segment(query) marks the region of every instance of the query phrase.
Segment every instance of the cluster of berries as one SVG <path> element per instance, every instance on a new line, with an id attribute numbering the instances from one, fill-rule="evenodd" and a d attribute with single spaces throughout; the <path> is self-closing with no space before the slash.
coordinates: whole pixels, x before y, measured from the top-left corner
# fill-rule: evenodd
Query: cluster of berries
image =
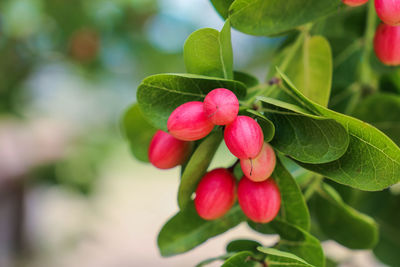
<path id="1" fill-rule="evenodd" d="M 273 179 L 269 179 L 275 167 L 276 157 L 273 149 L 264 139 L 263 131 L 257 122 L 251 117 L 238 115 L 239 111 L 239 101 L 233 92 L 224 88 L 217 88 L 208 93 L 203 102 L 197 101 L 188 102 L 177 107 L 171 114 L 167 123 L 168 133 L 161 131 L 157 131 L 150 144 L 149 151 L 149 160 L 155 166 L 162 169 L 172 168 L 185 162 L 191 150 L 191 141 L 202 139 L 212 131 L 215 125 L 224 126 L 224 142 L 232 154 L 238 158 L 244 175 L 236 187 L 236 180 L 231 169 L 218 168 L 206 173 L 198 185 L 194 201 L 195 207 L 200 217 L 207 220 L 217 219 L 227 213 L 234 203 L 237 195 L 239 204 L 247 217 L 253 221 L 263 223 L 271 221 L 277 214 L 280 208 L 281 199 L 279 189 Z"/>
<path id="2" fill-rule="evenodd" d="M 375 34 L 374 41 L 374 48 L 376 55 L 384 64 L 392 66 L 400 65 L 400 0 L 375 0 L 375 9 L 379 18 L 383 21 L 378 27 Z M 353 6 L 358 6 L 366 3 L 369 0 L 342 0 L 346 5 Z"/>

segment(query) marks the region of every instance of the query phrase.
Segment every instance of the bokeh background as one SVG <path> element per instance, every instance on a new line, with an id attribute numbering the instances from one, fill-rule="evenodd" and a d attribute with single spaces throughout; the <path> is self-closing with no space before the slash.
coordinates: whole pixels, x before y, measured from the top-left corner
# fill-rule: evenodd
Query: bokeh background
<path id="1" fill-rule="evenodd" d="M 243 225 L 183 255 L 165 259 L 161 258 L 156 246 L 156 237 L 163 223 L 177 211 L 176 196 L 179 169 L 161 171 L 139 162 L 132 157 L 120 131 L 120 118 L 126 108 L 135 101 L 136 89 L 142 79 L 152 74 L 171 72 L 185 72 L 181 50 L 186 37 L 194 30 L 205 27 L 220 29 L 224 23 L 207 0 L 10 0 L 0 0 L 0 267 L 29 266 L 36 267 L 66 267 L 193 266 L 203 259 L 221 254 L 226 243 L 233 238 L 253 238 L 266 244 L 273 244 L 277 239 L 273 237 L 267 239 L 249 230 Z M 267 71 L 272 49 L 283 40 L 248 36 L 233 30 L 232 36 L 235 69 L 252 73 L 263 80 Z M 380 266 L 368 252 L 352 253 L 330 242 L 324 244 L 327 254 L 344 262 L 343 266 Z"/>

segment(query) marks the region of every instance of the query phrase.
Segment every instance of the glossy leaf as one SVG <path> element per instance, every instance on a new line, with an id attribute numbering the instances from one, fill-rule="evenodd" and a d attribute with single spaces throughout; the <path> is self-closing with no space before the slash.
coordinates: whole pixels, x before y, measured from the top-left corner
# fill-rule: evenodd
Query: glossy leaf
<path id="1" fill-rule="evenodd" d="M 230 5 L 235 1 L 233 0 L 210 0 L 212 4 L 216 10 L 222 17 L 222 18 L 226 19 L 229 15 L 229 9 Z"/>
<path id="2" fill-rule="evenodd" d="M 188 73 L 196 74 L 214 77 L 218 77 L 228 79 L 233 79 L 233 55 L 231 41 L 230 24 L 229 20 L 227 20 L 221 32 L 214 29 L 208 28 L 201 29 L 194 32 L 188 37 L 184 45 L 184 59 L 186 68 Z"/>
<path id="3" fill-rule="evenodd" d="M 130 146 L 131 151 L 136 158 L 141 161 L 148 162 L 148 149 L 152 138 L 156 130 L 153 126 L 149 124 L 142 114 L 137 104 L 134 104 L 126 111 L 123 117 L 121 126 L 123 134 L 128 141 Z"/>
<path id="4" fill-rule="evenodd" d="M 350 140 L 348 148 L 345 154 L 337 160 L 328 163 L 320 164 L 310 164 L 298 162 L 305 168 L 319 173 L 337 182 L 366 191 L 374 191 L 381 190 L 400 181 L 399 172 L 400 174 L 400 149 L 393 141 L 380 131 L 374 127 L 366 123 L 352 117 L 332 111 L 313 102 L 300 93 L 285 75 L 281 73 L 281 76 L 287 88 L 302 107 L 306 107 L 315 110 L 315 114 L 324 116 L 328 118 L 333 119 L 344 126 L 350 135 Z"/>
<path id="5" fill-rule="evenodd" d="M 196 149 L 189 160 L 182 175 L 181 180 L 178 191 L 178 204 L 180 209 L 184 209 L 191 201 L 191 196 L 196 189 L 198 183 L 206 172 L 222 140 L 222 135 L 220 131 L 219 131 L 212 134 L 205 139 Z"/>
<path id="6" fill-rule="evenodd" d="M 326 236 L 351 249 L 369 249 L 374 247 L 378 240 L 378 227 L 374 220 L 370 217 L 357 211 L 343 202 L 339 194 L 331 187 L 326 184 L 323 185 L 323 190 L 319 191 L 315 200 L 316 216 L 319 222 L 319 226 Z"/>
<path id="7" fill-rule="evenodd" d="M 240 223 L 245 220 L 245 217 L 238 205 L 234 206 L 229 212 L 219 219 L 207 221 L 199 217 L 193 205 L 189 205 L 185 210 L 179 212 L 166 223 L 161 230 L 158 237 L 158 245 L 161 255 L 165 257 L 174 255 L 186 252 L 201 244 L 210 238 L 220 234 L 236 226 Z"/>
<path id="8" fill-rule="evenodd" d="M 270 120 L 260 113 L 256 111 L 250 109 L 246 110 L 246 111 L 252 115 L 254 115 L 254 117 L 262 129 L 264 136 L 264 141 L 266 142 L 270 142 L 273 138 L 275 134 L 275 127 L 273 123 Z"/>
<path id="9" fill-rule="evenodd" d="M 245 85 L 237 81 L 222 79 L 190 74 L 159 74 L 157 75 L 150 76 L 143 80 L 138 89 L 137 94 L 137 99 L 141 110 L 144 116 L 151 124 L 160 129 L 167 130 L 167 121 L 169 116 L 176 107 L 189 101 L 202 101 L 207 93 L 216 88 L 226 88 L 232 90 L 240 100 L 246 96 L 246 89 Z"/>
<path id="10" fill-rule="evenodd" d="M 340 4 L 340 0 L 323 1 L 315 0 L 300 0 L 287 2 L 278 0 L 235 0 L 230 8 L 230 17 L 232 25 L 237 29 L 242 32 L 253 35 L 274 35 L 288 31 L 306 23 L 320 18 L 336 11 L 337 11 Z"/>
<path id="11" fill-rule="evenodd" d="M 257 252 L 257 247 L 261 246 L 261 244 L 255 241 L 251 240 L 243 239 L 239 239 L 241 240 L 234 240 L 229 243 L 226 248 L 226 251 L 229 252 L 238 252 L 246 250 L 248 251 Z"/>
<path id="12" fill-rule="evenodd" d="M 254 254 L 252 252 L 248 251 L 242 251 L 232 256 L 227 260 L 224 263 L 221 267 L 262 267 L 262 264 L 253 258 Z"/>
<path id="13" fill-rule="evenodd" d="M 292 253 L 303 259 L 309 263 L 316 266 L 324 266 L 325 262 L 325 257 L 320 243 L 318 239 L 311 235 L 311 234 L 296 226 L 281 220 L 274 220 L 271 226 L 280 236 L 280 240 L 276 247 L 278 249 Z"/>
<path id="14" fill-rule="evenodd" d="M 300 91 L 308 98 L 323 106 L 327 106 L 330 94 L 332 81 L 332 52 L 328 41 L 323 36 L 315 36 L 311 37 L 307 36 L 304 39 L 302 46 L 300 45 L 287 65 L 286 72 L 287 75 Z"/>
<path id="15" fill-rule="evenodd" d="M 304 267 L 312 267 L 314 266 L 308 263 L 304 260 L 297 256 L 291 253 L 285 252 L 272 248 L 263 247 L 259 247 L 259 251 L 264 253 L 268 255 L 265 261 L 266 262 L 268 267 L 285 267 L 289 266 Z"/>
<path id="16" fill-rule="evenodd" d="M 400 96 L 392 94 L 383 93 L 379 93 L 370 96 L 364 100 L 356 107 L 355 111 L 354 116 L 373 125 L 382 131 L 386 134 L 395 142 L 400 146 Z"/>

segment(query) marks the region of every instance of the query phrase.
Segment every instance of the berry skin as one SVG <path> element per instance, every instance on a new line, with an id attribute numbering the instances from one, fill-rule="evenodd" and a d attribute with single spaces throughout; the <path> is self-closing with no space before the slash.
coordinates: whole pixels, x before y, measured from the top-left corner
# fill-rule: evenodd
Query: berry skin
<path id="1" fill-rule="evenodd" d="M 167 125 L 168 130 L 171 135 L 178 139 L 186 141 L 192 141 L 201 139 L 208 135 L 212 130 L 214 126 L 212 122 L 208 119 L 203 109 L 203 103 L 198 101 L 192 101 L 181 105 L 174 110 L 171 114 L 168 120 Z"/>
<path id="2" fill-rule="evenodd" d="M 191 143 L 174 138 L 173 136 L 163 131 L 158 130 L 153 137 L 150 143 L 148 154 L 149 161 L 156 167 L 160 169 L 169 169 L 181 164 L 185 162 L 185 161 L 189 155 L 191 148 Z"/>
<path id="3" fill-rule="evenodd" d="M 241 208 L 245 215 L 251 220 L 258 223 L 267 223 L 271 221 L 275 218 L 279 211 L 281 202 L 281 198 L 280 194 L 279 189 L 273 179 L 268 179 L 264 181 L 260 182 L 254 182 L 243 176 L 238 185 L 238 201 Z"/>
<path id="4" fill-rule="evenodd" d="M 400 25 L 400 1 L 398 0 L 375 0 L 375 7 L 377 14 L 382 21 L 387 25 L 396 26 Z"/>
<path id="5" fill-rule="evenodd" d="M 227 89 L 223 88 L 217 88 L 208 93 L 204 100 L 204 110 L 207 116 L 212 122 L 213 124 L 218 125 L 225 125 L 229 124 L 233 122 L 237 116 L 239 109 L 239 102 L 237 98 L 233 92 Z"/>
<path id="6" fill-rule="evenodd" d="M 269 178 L 273 172 L 275 167 L 276 162 L 276 158 L 275 153 L 272 147 L 268 143 L 264 143 L 260 153 L 256 157 L 252 159 L 241 159 L 240 162 L 241 168 L 245 176 L 249 179 L 255 182 L 260 182 L 265 180 Z"/>
<path id="7" fill-rule="evenodd" d="M 261 128 L 257 122 L 253 119 L 247 116 L 238 116 L 232 123 L 226 126 L 224 133 L 224 139 L 227 146 L 231 153 L 240 159 L 244 159 L 253 158 L 257 156 L 261 150 L 263 143 L 264 136 Z"/>
<path id="8" fill-rule="evenodd" d="M 343 3 L 348 6 L 354 7 L 362 5 L 368 2 L 368 0 L 342 0 Z"/>
<path id="9" fill-rule="evenodd" d="M 387 65 L 391 66 L 400 65 L 400 26 L 392 26 L 381 23 L 378 27 L 375 34 L 374 41 L 374 47 L 375 53 L 381 62 Z"/>
<path id="10" fill-rule="evenodd" d="M 211 220 L 219 218 L 226 214 L 233 205 L 235 201 L 236 181 L 233 175 L 226 169 L 221 168 L 210 171 L 205 175 L 200 182 L 196 190 L 196 196 L 194 200 L 195 207 L 200 217 L 206 220 Z"/>

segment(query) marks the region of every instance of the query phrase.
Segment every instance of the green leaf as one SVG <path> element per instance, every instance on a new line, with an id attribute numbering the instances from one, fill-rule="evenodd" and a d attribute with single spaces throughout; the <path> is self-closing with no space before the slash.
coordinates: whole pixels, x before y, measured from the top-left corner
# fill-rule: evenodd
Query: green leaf
<path id="1" fill-rule="evenodd" d="M 255 241 L 251 240 L 243 239 L 239 239 L 241 240 L 234 240 L 230 242 L 227 246 L 226 251 L 229 252 L 238 252 L 246 250 L 248 251 L 257 252 L 257 247 L 261 246 L 261 244 Z"/>
<path id="2" fill-rule="evenodd" d="M 365 99 L 356 107 L 354 115 L 356 117 L 371 124 L 379 129 L 389 136 L 393 141 L 400 145 L 400 96 L 392 94 L 383 93 L 379 93 L 370 96 Z"/>
<path id="3" fill-rule="evenodd" d="M 299 0 L 287 2 L 288 1 L 272 0 L 236 0 L 230 7 L 230 17 L 232 25 L 237 29 L 242 32 L 253 35 L 276 35 L 287 31 L 311 21 L 318 19 L 336 11 L 342 1 L 338 0 L 324 1 L 316 0 Z"/>
<path id="4" fill-rule="evenodd" d="M 316 266 L 324 266 L 325 262 L 325 257 L 322 248 L 318 239 L 313 236 L 309 233 L 298 227 L 292 224 L 279 220 L 275 220 L 271 223 L 271 227 L 280 235 L 280 240 L 276 247 L 278 249 L 292 253 L 303 259 L 309 263 Z"/>
<path id="5" fill-rule="evenodd" d="M 166 223 L 161 230 L 158 237 L 158 245 L 161 255 L 165 257 L 174 255 L 186 252 L 201 244 L 210 238 L 220 234 L 236 226 L 246 219 L 238 205 L 235 205 L 229 212 L 219 219 L 207 221 L 199 217 L 193 205 L 189 205 L 186 209 L 179 212 Z"/>
<path id="6" fill-rule="evenodd" d="M 234 255 L 234 253 L 227 253 L 227 254 L 220 256 L 207 259 L 202 261 L 195 266 L 198 267 L 202 267 L 207 265 L 213 262 L 218 261 L 224 261 L 226 260 L 230 257 Z"/>
<path id="7" fill-rule="evenodd" d="M 137 104 L 134 104 L 126 110 L 123 116 L 121 126 L 124 137 L 128 140 L 131 150 L 133 154 L 137 159 L 141 161 L 148 162 L 148 148 L 150 144 L 152 138 L 156 130 L 153 126 L 149 124 L 143 116 Z"/>
<path id="8" fill-rule="evenodd" d="M 266 142 L 270 142 L 273 138 L 275 134 L 275 127 L 274 125 L 270 120 L 260 113 L 256 111 L 249 109 L 245 110 L 251 115 L 255 115 L 255 118 L 262 129 L 264 136 L 264 141 Z"/>
<path id="9" fill-rule="evenodd" d="M 262 267 L 261 263 L 254 260 L 254 255 L 252 252 L 248 251 L 242 251 L 230 257 L 221 267 Z"/>
<path id="10" fill-rule="evenodd" d="M 259 82 L 257 78 L 247 73 L 239 71 L 234 71 L 233 76 L 234 76 L 234 80 L 241 82 L 247 86 L 248 88 L 253 87 L 259 84 Z"/>
<path id="11" fill-rule="evenodd" d="M 158 128 L 166 131 L 168 118 L 174 109 L 180 105 L 190 101 L 202 101 L 207 93 L 216 88 L 226 88 L 234 92 L 239 99 L 243 99 L 246 94 L 246 89 L 245 85 L 239 82 L 235 81 L 190 74 L 160 74 L 146 77 L 140 85 L 137 92 L 137 99 L 141 110 L 145 118 L 153 125 Z"/>
<path id="12" fill-rule="evenodd" d="M 210 0 L 212 4 L 216 10 L 224 19 L 228 18 L 229 14 L 229 9 L 230 5 L 235 1 L 233 0 Z"/>
<path id="13" fill-rule="evenodd" d="M 181 180 L 178 191 L 178 204 L 180 209 L 184 209 L 191 201 L 191 196 L 196 189 L 198 183 L 203 176 L 206 172 L 222 140 L 222 135 L 220 131 L 219 131 L 212 134 L 205 139 L 197 148 L 192 155 L 188 162 L 182 175 Z"/>
<path id="14" fill-rule="evenodd" d="M 280 251 L 276 249 L 272 248 L 264 247 L 259 247 L 258 250 L 268 255 L 265 261 L 267 263 L 268 267 L 285 267 L 289 266 L 304 267 L 312 267 L 314 266 L 310 264 L 306 262 L 306 261 L 291 253 Z"/>
<path id="15" fill-rule="evenodd" d="M 279 214 L 275 220 L 282 220 L 297 226 L 307 231 L 309 230 L 310 226 L 310 215 L 305 201 L 299 186 L 289 172 L 285 168 L 282 164 L 279 158 L 277 158 L 276 166 L 273 174 L 272 175 L 280 190 L 281 198 L 281 205 Z M 249 222 L 250 227 L 259 232 L 269 234 L 273 233 L 270 229 L 269 224 L 261 224 Z"/>
<path id="16" fill-rule="evenodd" d="M 272 140 L 271 145 L 281 152 L 301 162 L 308 163 L 324 163 L 333 161 L 341 157 L 346 151 L 349 144 L 349 136 L 346 130 L 343 126 L 332 119 L 322 118 L 315 119 L 297 114 L 293 115 L 277 114 L 268 114 L 268 118 L 270 118 L 275 126 L 276 130 L 275 138 Z"/>
<path id="17" fill-rule="evenodd" d="M 228 79 L 233 79 L 233 55 L 231 43 L 230 22 L 227 20 L 221 32 L 214 29 L 208 28 L 201 29 L 194 32 L 188 37 L 184 45 L 184 59 L 186 68 L 188 73 L 196 74 L 214 77 L 218 77 Z"/>
<path id="18" fill-rule="evenodd" d="M 391 139 L 374 127 L 366 123 L 352 117 L 332 111 L 313 102 L 300 93 L 285 75 L 280 73 L 286 87 L 302 107 L 314 110 L 316 115 L 321 115 L 328 118 L 333 119 L 345 127 L 350 136 L 350 140 L 348 148 L 345 154 L 337 160 L 328 163 L 320 164 L 310 164 L 298 162 L 305 168 L 321 174 L 339 183 L 363 190 L 370 191 L 374 191 L 381 190 L 400 181 L 400 149 Z"/>
<path id="19" fill-rule="evenodd" d="M 298 47 L 298 48 L 294 55 L 291 59 L 286 70 L 286 74 L 301 92 L 310 99 L 323 106 L 327 106 L 330 94 L 332 81 L 332 52 L 328 41 L 323 36 L 314 36 L 312 37 L 306 36 L 302 45 Z"/>
<path id="20" fill-rule="evenodd" d="M 326 184 L 323 184 L 322 190 L 318 191 L 315 201 L 316 215 L 318 221 L 321 229 L 326 236 L 351 249 L 369 249 L 374 247 L 378 240 L 378 230 L 377 225 L 374 220 L 370 217 L 357 211 L 343 202 L 340 196 L 333 188 Z"/>

